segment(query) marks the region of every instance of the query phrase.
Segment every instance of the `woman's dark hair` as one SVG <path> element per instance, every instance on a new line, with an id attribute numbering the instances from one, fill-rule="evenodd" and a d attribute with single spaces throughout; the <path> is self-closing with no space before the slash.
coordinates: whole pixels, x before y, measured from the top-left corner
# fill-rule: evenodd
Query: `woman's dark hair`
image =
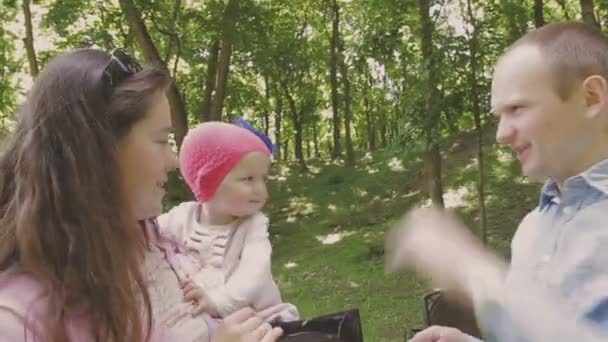
<path id="1" fill-rule="evenodd" d="M 120 65 L 106 52 L 94 49 L 80 49 L 55 57 L 37 78 L 25 101 L 16 116 L 16 128 L 6 140 L 0 159 L 0 265 L 17 265 L 44 283 L 49 305 L 49 336 L 52 341 L 68 341 L 65 324 L 66 316 L 76 307 L 87 307 L 94 336 L 99 341 L 140 341 L 145 339 L 151 328 L 150 300 L 145 286 L 141 268 L 145 246 L 142 230 L 132 213 L 127 212 L 116 153 L 118 144 L 136 123 L 144 118 L 151 100 L 167 89 L 170 79 L 159 69 L 116 70 Z"/>

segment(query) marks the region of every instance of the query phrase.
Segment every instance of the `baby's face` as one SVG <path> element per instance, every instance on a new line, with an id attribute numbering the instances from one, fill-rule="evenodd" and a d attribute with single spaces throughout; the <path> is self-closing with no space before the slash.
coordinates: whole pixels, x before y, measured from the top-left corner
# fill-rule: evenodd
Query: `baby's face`
<path id="1" fill-rule="evenodd" d="M 226 176 L 211 200 L 213 208 L 222 211 L 221 214 L 239 217 L 252 215 L 262 209 L 266 202 L 268 197 L 267 186 L 266 186 L 271 160 L 267 154 L 260 152 L 251 152 L 243 157 L 236 165 Z"/>

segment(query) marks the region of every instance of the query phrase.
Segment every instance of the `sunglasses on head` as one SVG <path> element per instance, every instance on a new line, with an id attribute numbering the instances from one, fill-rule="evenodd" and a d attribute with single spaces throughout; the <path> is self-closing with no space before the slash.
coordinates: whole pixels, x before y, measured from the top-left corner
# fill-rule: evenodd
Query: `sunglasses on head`
<path id="1" fill-rule="evenodd" d="M 104 69 L 103 74 L 103 80 L 111 89 L 132 75 L 142 70 L 141 65 L 132 57 L 121 48 L 115 48 L 110 53 L 110 60 Z"/>

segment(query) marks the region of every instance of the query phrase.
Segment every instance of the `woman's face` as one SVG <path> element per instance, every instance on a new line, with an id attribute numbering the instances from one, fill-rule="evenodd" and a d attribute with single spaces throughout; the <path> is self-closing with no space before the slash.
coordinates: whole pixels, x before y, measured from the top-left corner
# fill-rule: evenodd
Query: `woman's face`
<path id="1" fill-rule="evenodd" d="M 129 208 L 136 219 L 140 220 L 158 216 L 162 210 L 162 200 L 165 194 L 164 187 L 168 177 L 168 173 L 177 167 L 177 161 L 168 139 L 171 128 L 170 106 L 164 92 L 160 92 L 153 98 L 150 104 L 149 109 L 144 118 L 135 124 L 130 131 L 118 144 L 118 161 L 122 179 L 122 186 Z"/>

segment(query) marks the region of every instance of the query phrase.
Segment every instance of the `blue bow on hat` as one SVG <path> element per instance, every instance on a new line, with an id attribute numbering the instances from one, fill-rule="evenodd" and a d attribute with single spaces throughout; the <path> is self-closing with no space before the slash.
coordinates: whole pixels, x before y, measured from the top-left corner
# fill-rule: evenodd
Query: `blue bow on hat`
<path id="1" fill-rule="evenodd" d="M 246 129 L 250 131 L 260 138 L 268 148 L 273 156 L 276 152 L 276 148 L 268 136 L 267 136 L 262 132 L 254 128 L 252 124 L 242 118 L 238 118 L 234 119 L 232 123 L 238 126 Z"/>

